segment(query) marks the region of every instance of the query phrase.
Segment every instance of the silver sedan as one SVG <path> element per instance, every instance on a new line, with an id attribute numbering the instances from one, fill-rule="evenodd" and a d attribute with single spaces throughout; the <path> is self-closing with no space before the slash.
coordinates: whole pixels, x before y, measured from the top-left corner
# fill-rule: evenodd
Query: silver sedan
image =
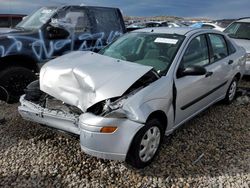
<path id="1" fill-rule="evenodd" d="M 151 163 L 158 152 L 164 135 L 169 135 L 178 127 L 215 103 L 222 100 L 226 103 L 231 103 L 235 97 L 237 85 L 245 70 L 246 56 L 245 50 L 237 45 L 221 32 L 212 30 L 185 28 L 149 28 L 129 33 L 121 37 L 98 53 L 90 52 L 74 52 L 63 56 L 49 62 L 41 69 L 40 80 L 29 85 L 25 95 L 21 97 L 19 111 L 23 118 L 65 131 L 80 135 L 81 148 L 85 153 L 105 159 L 123 160 L 137 168 L 142 168 Z"/>

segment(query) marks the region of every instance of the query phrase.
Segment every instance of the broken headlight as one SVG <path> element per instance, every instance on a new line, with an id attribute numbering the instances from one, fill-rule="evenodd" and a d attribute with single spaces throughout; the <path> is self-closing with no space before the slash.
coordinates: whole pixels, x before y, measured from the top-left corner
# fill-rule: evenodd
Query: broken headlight
<path id="1" fill-rule="evenodd" d="M 111 112 L 106 114 L 105 116 L 104 114 L 104 117 L 109 118 L 126 118 L 127 116 L 124 110 L 122 109 L 116 109 L 118 110 L 111 111 Z"/>

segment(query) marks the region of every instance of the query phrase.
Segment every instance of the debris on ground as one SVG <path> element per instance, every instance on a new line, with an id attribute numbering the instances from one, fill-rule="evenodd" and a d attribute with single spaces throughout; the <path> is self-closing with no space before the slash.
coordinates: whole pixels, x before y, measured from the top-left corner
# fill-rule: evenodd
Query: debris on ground
<path id="1" fill-rule="evenodd" d="M 194 161 L 193 161 L 192 165 L 194 165 L 200 161 L 204 156 L 204 153 L 203 153 Z"/>

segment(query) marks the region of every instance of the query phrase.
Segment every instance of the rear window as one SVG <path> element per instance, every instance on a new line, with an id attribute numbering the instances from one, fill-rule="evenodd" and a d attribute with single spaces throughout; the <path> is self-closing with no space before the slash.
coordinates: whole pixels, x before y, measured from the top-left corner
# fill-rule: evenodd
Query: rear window
<path id="1" fill-rule="evenodd" d="M 123 32 L 122 24 L 121 21 L 119 13 L 115 10 L 117 9 L 101 8 L 92 8 L 90 9 L 90 13 L 91 17 L 93 15 L 96 25 L 96 32 L 103 32 L 107 35 L 109 35 L 111 31 L 114 31 Z"/>

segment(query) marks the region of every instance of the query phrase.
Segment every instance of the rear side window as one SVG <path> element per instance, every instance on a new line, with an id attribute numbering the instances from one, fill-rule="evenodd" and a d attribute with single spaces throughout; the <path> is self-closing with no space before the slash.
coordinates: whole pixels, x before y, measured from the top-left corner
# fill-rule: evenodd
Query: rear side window
<path id="1" fill-rule="evenodd" d="M 227 45 L 225 40 L 223 36 L 218 34 L 209 34 L 209 37 L 211 42 L 212 50 L 213 54 L 211 58 L 211 63 L 215 62 L 228 56 L 228 54 Z"/>

